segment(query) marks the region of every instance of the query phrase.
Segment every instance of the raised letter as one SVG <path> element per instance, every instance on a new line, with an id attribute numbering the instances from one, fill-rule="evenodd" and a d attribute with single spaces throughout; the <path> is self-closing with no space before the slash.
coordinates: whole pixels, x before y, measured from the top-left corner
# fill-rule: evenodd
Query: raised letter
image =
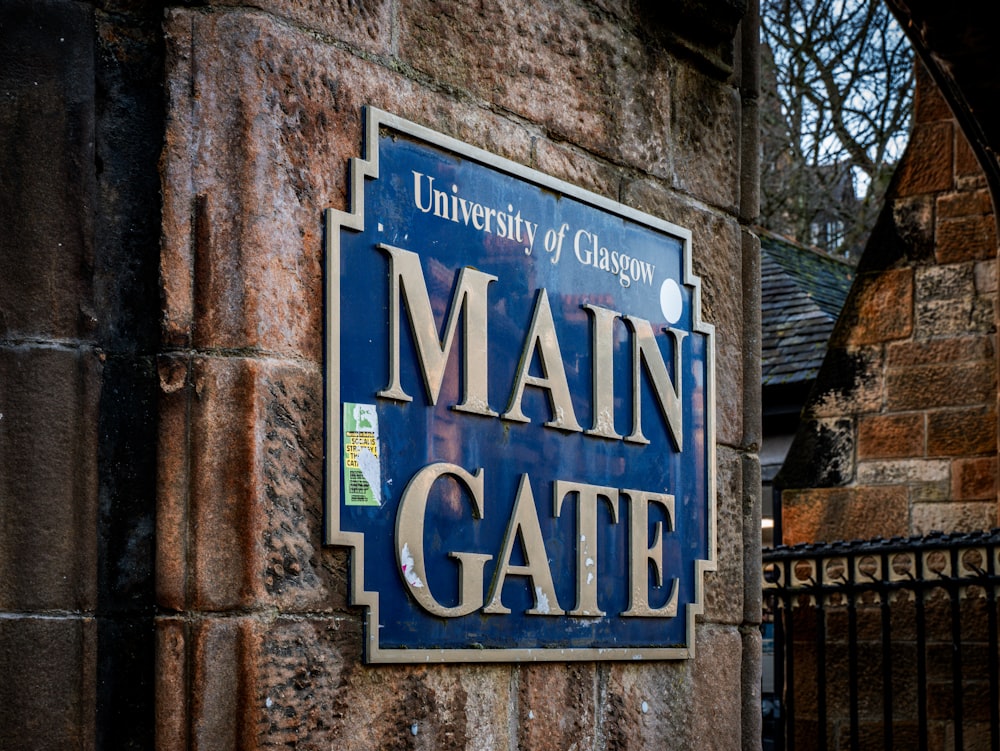
<path id="1" fill-rule="evenodd" d="M 521 410 L 521 401 L 526 383 L 547 390 L 552 418 L 545 426 L 578 433 L 583 430 L 576 419 L 546 290 L 539 288 L 529 330 L 521 356 L 519 368 L 506 412 L 502 415 L 503 419 L 522 422 L 531 422 Z M 529 371 L 536 349 L 544 376 L 539 377 L 530 375 Z"/>
<path id="2" fill-rule="evenodd" d="M 628 496 L 630 524 L 629 555 L 630 576 L 629 607 L 621 616 L 650 617 L 673 617 L 677 615 L 678 601 L 678 580 L 674 578 L 667 602 L 659 608 L 649 607 L 648 567 L 652 563 L 656 587 L 663 586 L 663 557 L 662 553 L 663 537 L 663 522 L 656 522 L 652 545 L 648 541 L 648 508 L 650 503 L 656 503 L 666 508 L 668 528 L 673 529 L 675 502 L 673 495 L 622 489 L 622 494 Z"/>
<path id="3" fill-rule="evenodd" d="M 537 513 L 528 475 L 522 473 L 513 510 L 507 528 L 498 567 L 494 575 L 489 604 L 484 609 L 483 613 L 498 614 L 508 614 L 512 612 L 502 604 L 501 597 L 505 579 L 510 574 L 528 576 L 534 599 L 534 607 L 525 612 L 530 615 L 561 615 L 565 612 L 559 607 L 538 520 Z M 520 534 L 525 565 L 511 565 L 510 560 L 513 547 Z"/>
<path id="4" fill-rule="evenodd" d="M 562 501 L 568 493 L 578 492 L 576 524 L 577 558 L 577 567 L 576 606 L 569 614 L 573 616 L 586 616 L 599 617 L 607 614 L 598 607 L 597 596 L 598 561 L 597 530 L 597 511 L 598 499 L 603 497 L 608 503 L 611 510 L 612 522 L 617 524 L 618 518 L 617 489 L 606 487 L 558 480 L 554 482 L 553 511 L 554 517 L 559 518 Z"/>
<path id="5" fill-rule="evenodd" d="M 671 328 L 665 330 L 672 336 L 674 348 L 674 366 L 676 385 L 672 384 L 649 321 L 633 316 L 624 316 L 625 320 L 632 332 L 632 367 L 633 431 L 625 440 L 636 443 L 649 444 L 643 433 L 641 421 L 641 373 L 645 364 L 659 409 L 667 424 L 668 430 L 677 451 L 683 450 L 682 409 L 681 404 L 682 392 L 681 351 L 683 339 L 687 333 Z"/>
<path id="6" fill-rule="evenodd" d="M 590 304 L 582 305 L 592 315 L 592 394 L 593 426 L 585 434 L 606 438 L 619 440 L 623 437 L 616 432 L 614 416 L 614 376 L 613 349 L 614 321 L 620 316 L 617 312 Z"/>
<path id="7" fill-rule="evenodd" d="M 442 477 L 450 475 L 468 490 L 473 506 L 473 517 L 483 518 L 483 470 L 479 468 L 474 475 L 456 465 L 448 463 L 435 463 L 422 468 L 409 481 L 400 501 L 397 514 L 395 534 L 397 562 L 409 592 L 424 609 L 435 615 L 443 617 L 457 617 L 467 615 L 483 607 L 484 564 L 492 559 L 492 555 L 453 551 L 449 556 L 458 560 L 459 572 L 459 600 L 457 606 L 447 607 L 438 602 L 431 593 L 424 563 L 424 520 L 427 501 L 432 485 Z"/>
<path id="8" fill-rule="evenodd" d="M 443 341 L 438 339 L 438 332 L 418 254 L 384 244 L 379 244 L 378 248 L 388 253 L 390 260 L 389 352 L 390 382 L 377 396 L 401 401 L 413 401 L 400 384 L 400 297 L 407 312 L 417 351 L 427 397 L 432 406 L 437 402 L 460 313 L 464 313 L 462 332 L 463 359 L 462 364 L 463 402 L 454 406 L 454 410 L 492 417 L 497 415 L 488 405 L 487 334 L 487 287 L 496 277 L 469 267 L 463 268 L 459 274 L 457 286 L 450 304 Z"/>

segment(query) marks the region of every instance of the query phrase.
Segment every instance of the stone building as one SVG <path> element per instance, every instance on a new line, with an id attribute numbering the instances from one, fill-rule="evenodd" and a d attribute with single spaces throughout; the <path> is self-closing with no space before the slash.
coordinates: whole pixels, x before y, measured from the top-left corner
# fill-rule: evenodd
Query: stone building
<path id="1" fill-rule="evenodd" d="M 342 748 L 754 748 L 759 742 L 759 532 L 757 295 L 755 74 L 756 13 L 745 0 L 619 4 L 567 0 L 543 5 L 436 1 L 148 3 L 132 0 L 24 0 L 0 7 L 4 148 L 0 266 L 0 674 L 0 748 Z M 364 149 L 363 107 L 369 105 L 689 231 L 693 270 L 701 279 L 701 312 L 717 338 L 715 464 L 718 559 L 705 575 L 701 610 L 688 659 L 397 666 L 364 664 L 363 608 L 352 606 L 350 551 L 323 543 L 324 378 L 340 363 L 324 362 L 324 211 L 349 209 L 349 163 Z"/>
<path id="2" fill-rule="evenodd" d="M 885 207 L 857 269 L 857 278 L 829 346 L 828 353 L 803 414 L 804 423 L 775 482 L 781 489 L 782 540 L 785 544 L 984 530 L 1000 525 L 997 500 L 996 249 L 995 219 L 986 177 L 938 89 L 922 66 L 919 70 L 912 137 L 888 193 Z"/>

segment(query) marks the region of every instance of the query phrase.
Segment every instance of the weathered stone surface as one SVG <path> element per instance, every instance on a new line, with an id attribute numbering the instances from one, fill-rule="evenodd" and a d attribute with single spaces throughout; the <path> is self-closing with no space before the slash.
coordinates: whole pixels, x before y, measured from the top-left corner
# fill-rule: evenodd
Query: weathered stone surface
<path id="1" fill-rule="evenodd" d="M 976 362 L 987 363 L 995 357 L 994 336 L 978 335 L 935 340 L 917 340 L 889 343 L 886 348 L 886 365 L 892 371 L 909 369 L 914 366 L 935 365 L 957 362 Z"/>
<path id="2" fill-rule="evenodd" d="M 385 56 L 392 54 L 395 4 L 390 0 L 366 0 L 362 2 L 315 0 L 262 0 L 255 3 L 254 7 L 313 30 L 368 53 Z M 206 4 L 239 8 L 247 7 L 241 0 L 214 0 Z"/>
<path id="3" fill-rule="evenodd" d="M 878 273 L 866 273 L 857 275 L 850 296 L 831 343 L 859 346 L 877 344 L 909 336 L 913 327 L 913 271 L 907 267 Z"/>
<path id="4" fill-rule="evenodd" d="M 636 36 L 625 34 L 620 25 L 580 4 L 570 2 L 520 7 L 515 21 L 503 5 L 456 5 L 436 0 L 424 0 L 400 6 L 399 56 L 418 71 L 536 123 L 553 139 L 570 141 L 599 155 L 669 179 L 671 172 L 670 91 L 673 83 L 668 54 L 655 44 L 644 44 Z"/>
<path id="5" fill-rule="evenodd" d="M 823 542 L 909 534 L 909 512 L 906 488 L 898 486 L 880 487 L 820 488 L 804 490 L 785 490 L 782 496 L 782 542 L 790 545 L 805 542 Z"/>
<path id="6" fill-rule="evenodd" d="M 848 349 L 831 348 L 828 352 L 810 401 L 804 408 L 804 413 L 810 417 L 831 419 L 847 415 L 881 412 L 884 406 L 885 392 L 884 357 L 881 347 L 872 346 Z"/>
<path id="7" fill-rule="evenodd" d="M 949 479 L 950 461 L 939 459 L 928 459 L 912 458 L 880 461 L 859 461 L 857 467 L 857 482 L 863 485 L 893 485 L 937 482 Z"/>
<path id="8" fill-rule="evenodd" d="M 950 533 L 957 533 L 988 530 L 997 526 L 998 522 L 997 504 L 995 500 L 976 502 L 963 502 L 916 504 L 912 510 L 912 527 L 909 534 L 924 535 L 934 531 L 946 531 Z"/>
<path id="9" fill-rule="evenodd" d="M 532 166 L 542 172 L 616 201 L 620 200 L 623 177 L 622 170 L 591 157 L 581 150 L 564 143 L 556 143 L 543 139 L 537 139 L 534 145 L 534 156 Z"/>
<path id="10" fill-rule="evenodd" d="M 992 215 L 992 200 L 987 189 L 958 191 L 937 196 L 936 201 L 936 208 L 938 219 L 948 219 L 969 216 L 983 216 Z"/>
<path id="11" fill-rule="evenodd" d="M 674 180 L 677 187 L 721 208 L 735 212 L 739 203 L 739 97 L 735 90 L 712 79 L 693 68 L 678 67 L 671 98 L 674 116 L 672 126 L 674 157 Z M 713 157 L 706 159 L 707 153 Z"/>
<path id="12" fill-rule="evenodd" d="M 88 349 L 67 349 L 57 346 L 0 346 L 0 571 L 0 607 L 13 610 L 89 610 L 97 605 L 98 431 L 101 367 L 98 353 Z"/>
<path id="13" fill-rule="evenodd" d="M 984 404 L 990 399 L 995 387 L 995 373 L 978 363 L 956 363 L 952 364 L 915 367 L 905 371 L 891 371 L 886 377 L 886 408 L 891 411 L 901 411 Z M 955 384 L 962 384 L 962 388 L 956 388 Z"/>
<path id="14" fill-rule="evenodd" d="M 166 305 L 165 336 L 169 343 L 207 348 L 249 348 L 321 360 L 322 261 L 322 212 L 329 207 L 346 208 L 347 161 L 361 154 L 361 110 L 365 103 L 380 107 L 525 164 L 530 162 L 530 138 L 524 129 L 472 105 L 436 99 L 394 70 L 369 62 L 257 13 L 209 14 L 179 10 L 168 15 L 168 68 L 170 108 L 188 115 L 169 121 L 164 165 L 164 240 L 161 267 Z"/>
<path id="15" fill-rule="evenodd" d="M 97 678 L 96 627 L 94 619 L 75 616 L 37 618 L 23 615 L 0 618 L 0 672 L 6 677 L 0 684 L 0 748 L 87 751 L 94 748 Z"/>
<path id="16" fill-rule="evenodd" d="M 196 358 L 189 363 L 173 363 L 179 372 L 174 376 L 163 365 L 165 398 L 160 467 L 162 482 L 158 525 L 172 546 L 161 545 L 158 563 L 161 599 L 178 608 L 226 609 L 265 602 L 292 610 L 321 609 L 343 605 L 347 585 L 342 556 L 320 548 L 322 520 L 322 413 L 321 376 L 319 370 L 299 363 L 228 358 Z M 169 430 L 187 430 L 183 435 L 174 434 Z"/>
<path id="17" fill-rule="evenodd" d="M 595 745 L 598 733 L 597 716 L 598 666 L 594 663 L 569 664 L 558 670 L 551 665 L 526 666 L 519 671 L 518 702 L 518 747 L 536 749 L 540 751 L 559 751 L 573 747 L 588 748 Z"/>
<path id="18" fill-rule="evenodd" d="M 779 475 L 781 487 L 802 488 L 846 485 L 854 478 L 854 452 L 855 442 L 854 425 L 851 419 L 806 420 L 800 427 Z"/>
<path id="19" fill-rule="evenodd" d="M 997 456 L 987 457 L 957 459 L 953 461 L 951 470 L 952 480 L 952 498 L 956 500 L 990 500 L 997 497 Z"/>
<path id="20" fill-rule="evenodd" d="M 951 190 L 954 184 L 952 168 L 953 148 L 953 125 L 949 122 L 920 123 L 913 129 L 908 147 L 896 173 L 898 195 L 902 197 Z"/>
<path id="21" fill-rule="evenodd" d="M 995 223 L 992 216 L 967 216 L 954 219 L 943 219 L 938 222 L 936 237 L 936 257 L 940 263 L 950 263 L 996 257 L 997 243 Z"/>
<path id="22" fill-rule="evenodd" d="M 861 417 L 858 422 L 857 449 L 858 459 L 892 458 L 923 455 L 925 443 L 925 419 L 922 413 L 906 413 L 902 414 L 874 415 Z"/>
<path id="23" fill-rule="evenodd" d="M 717 545 L 718 569 L 714 572 L 709 572 L 705 574 L 706 596 L 704 620 L 718 623 L 739 624 L 743 618 L 744 562 L 744 537 L 742 487 L 742 463 L 738 453 L 720 446 L 717 458 L 717 516 L 718 520 Z"/>
<path id="24" fill-rule="evenodd" d="M 972 456 L 997 453 L 997 414 L 995 409 L 989 408 L 954 409 L 928 413 L 927 432 L 927 456 Z"/>
<path id="25" fill-rule="evenodd" d="M 95 62 L 92 10 L 88 4 L 7 2 L 0 11 L 4 33 L 0 39 L 0 90 L 5 91 L 5 105 L 0 111 L 0 169 L 5 187 L 0 193 L 0 214 L 4 226 L 0 243 L 0 339 L 94 337 L 97 323 L 91 279 L 94 261 L 93 208 L 96 193 L 94 180 Z"/>
<path id="26" fill-rule="evenodd" d="M 694 687 L 693 722 L 693 749 L 741 749 L 741 707 L 733 706 L 730 697 L 739 695 L 741 682 L 740 668 L 743 643 L 738 629 L 707 625 L 698 632 L 697 659 L 692 671 Z"/>
<path id="27" fill-rule="evenodd" d="M 699 748 L 696 742 L 692 720 L 697 711 L 694 696 L 694 662 L 683 661 L 670 663 L 653 663 L 642 665 L 631 663 L 613 663 L 607 669 L 607 679 L 601 683 L 598 699 L 600 710 L 602 737 L 607 748 L 636 749 L 656 747 L 668 739 L 672 748 L 688 750 Z M 738 738 L 733 738 L 734 748 L 739 746 Z M 700 651 L 699 658 L 705 659 Z"/>

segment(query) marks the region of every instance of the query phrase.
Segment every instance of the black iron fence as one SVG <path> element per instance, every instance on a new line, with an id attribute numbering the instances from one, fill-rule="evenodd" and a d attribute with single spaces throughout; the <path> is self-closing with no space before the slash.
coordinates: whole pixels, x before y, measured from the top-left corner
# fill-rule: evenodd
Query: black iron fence
<path id="1" fill-rule="evenodd" d="M 1000 750 L 1000 657 L 998 653 L 998 590 L 1000 586 L 1000 528 L 990 532 L 782 547 L 764 551 L 765 706 L 765 749 L 902 749 L 923 751 L 989 749 Z"/>

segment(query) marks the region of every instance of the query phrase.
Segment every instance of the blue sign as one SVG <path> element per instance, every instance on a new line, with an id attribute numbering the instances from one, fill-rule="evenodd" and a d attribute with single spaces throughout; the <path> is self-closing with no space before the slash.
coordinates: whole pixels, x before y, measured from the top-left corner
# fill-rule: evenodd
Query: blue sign
<path id="1" fill-rule="evenodd" d="M 351 212 L 327 211 L 326 544 L 351 547 L 351 602 L 366 607 L 366 659 L 372 663 L 686 658 L 694 654 L 694 618 L 703 608 L 703 572 L 716 568 L 713 327 L 700 319 L 700 281 L 691 272 L 690 232 L 384 112 L 367 108 L 365 158 L 351 160 Z"/>

